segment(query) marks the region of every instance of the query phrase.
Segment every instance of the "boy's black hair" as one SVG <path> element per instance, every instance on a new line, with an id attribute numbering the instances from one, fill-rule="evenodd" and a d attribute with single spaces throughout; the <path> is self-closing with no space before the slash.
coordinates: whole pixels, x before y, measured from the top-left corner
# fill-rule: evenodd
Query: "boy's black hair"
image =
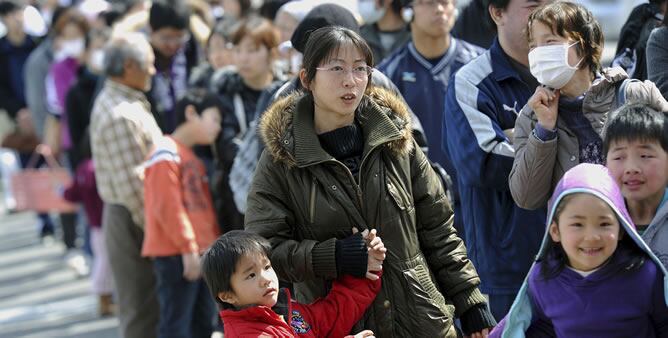
<path id="1" fill-rule="evenodd" d="M 660 144 L 664 151 L 668 152 L 668 120 L 663 112 L 659 112 L 646 105 L 634 103 L 636 104 L 626 104 L 610 114 L 604 133 L 603 148 L 605 154 L 607 154 L 612 142 L 621 140 L 632 141 L 654 141 Z"/>
<path id="2" fill-rule="evenodd" d="M 186 1 L 182 0 L 156 0 L 151 4 L 149 19 L 149 24 L 153 32 L 154 32 L 162 28 L 173 28 L 179 30 L 185 30 L 189 29 L 189 23 L 191 11 Z"/>
<path id="3" fill-rule="evenodd" d="M 20 10 L 24 7 L 24 3 L 22 1 L 18 0 L 0 0 L 0 16 L 5 16 L 15 11 Z"/>
<path id="4" fill-rule="evenodd" d="M 187 106 L 192 105 L 195 109 L 196 113 L 201 116 L 202 112 L 206 109 L 213 107 L 218 108 L 220 113 L 222 114 L 220 99 L 215 95 L 207 90 L 202 88 L 191 88 L 186 93 L 183 98 L 178 101 L 175 106 L 175 111 L 176 125 L 177 127 L 186 121 L 186 110 Z"/>
<path id="5" fill-rule="evenodd" d="M 568 263 L 568 257 L 561 244 L 553 241 L 548 233 L 545 256 L 539 260 L 541 268 L 540 275 L 544 280 L 555 278 L 564 270 Z M 625 271 L 634 271 L 644 264 L 646 255 L 626 232 L 622 224 L 622 220 L 618 219 L 621 233 L 621 238 L 615 251 L 609 259 L 611 259 L 617 255 L 624 254 L 625 260 L 621 265 L 625 267 Z M 566 206 L 576 194 L 571 194 L 563 197 L 557 206 L 552 221 L 556 223 L 561 213 Z"/>
<path id="6" fill-rule="evenodd" d="M 483 0 L 484 18 L 484 23 L 495 32 L 497 31 L 496 25 L 491 16 L 489 12 L 489 6 L 491 5 L 496 8 L 503 9 L 507 8 L 511 0 Z"/>
<path id="7" fill-rule="evenodd" d="M 228 309 L 233 307 L 232 305 L 224 302 L 217 297 L 218 293 L 232 291 L 231 286 L 231 278 L 235 271 L 238 263 L 241 258 L 245 256 L 260 255 L 270 257 L 271 251 L 271 246 L 268 240 L 256 234 L 240 230 L 234 230 L 226 233 L 218 238 L 205 253 L 202 258 L 201 268 L 203 277 L 209 289 L 217 304 L 223 309 Z"/>

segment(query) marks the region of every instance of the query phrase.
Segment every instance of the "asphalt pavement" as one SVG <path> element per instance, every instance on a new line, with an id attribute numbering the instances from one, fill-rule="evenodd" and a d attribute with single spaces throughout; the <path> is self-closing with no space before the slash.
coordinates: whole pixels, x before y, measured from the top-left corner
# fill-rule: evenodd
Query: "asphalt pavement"
<path id="1" fill-rule="evenodd" d="M 67 266 L 63 258 L 65 253 L 64 247 L 58 240 L 46 245 L 39 240 L 37 228 L 37 219 L 33 213 L 16 213 L 8 214 L 0 209 L 0 337 L 5 338 L 32 337 L 104 338 L 117 337 L 118 320 L 114 317 L 99 318 L 97 314 L 97 297 L 91 294 L 91 285 L 88 277 L 81 277 L 72 269 Z"/>

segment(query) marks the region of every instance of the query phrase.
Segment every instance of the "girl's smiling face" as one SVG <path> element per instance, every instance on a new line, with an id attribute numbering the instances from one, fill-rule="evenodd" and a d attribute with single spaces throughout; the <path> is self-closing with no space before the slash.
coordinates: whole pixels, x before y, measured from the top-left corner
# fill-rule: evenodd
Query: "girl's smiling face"
<path id="1" fill-rule="evenodd" d="M 556 220 L 549 226 L 549 234 L 554 242 L 560 243 L 567 256 L 569 266 L 580 271 L 589 271 L 599 268 L 609 259 L 616 250 L 620 237 L 620 225 L 615 213 L 603 200 L 591 194 L 579 193 L 560 203 L 566 203 Z"/>

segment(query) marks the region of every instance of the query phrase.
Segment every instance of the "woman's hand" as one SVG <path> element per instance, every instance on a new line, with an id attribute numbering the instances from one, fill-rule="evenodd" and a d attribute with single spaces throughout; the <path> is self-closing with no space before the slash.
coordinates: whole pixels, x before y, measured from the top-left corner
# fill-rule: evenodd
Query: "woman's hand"
<path id="1" fill-rule="evenodd" d="M 555 129 L 558 112 L 558 105 L 560 94 L 559 90 L 552 91 L 545 87 L 538 87 L 527 103 L 529 106 L 535 113 L 541 126 L 546 129 L 551 130 Z"/>

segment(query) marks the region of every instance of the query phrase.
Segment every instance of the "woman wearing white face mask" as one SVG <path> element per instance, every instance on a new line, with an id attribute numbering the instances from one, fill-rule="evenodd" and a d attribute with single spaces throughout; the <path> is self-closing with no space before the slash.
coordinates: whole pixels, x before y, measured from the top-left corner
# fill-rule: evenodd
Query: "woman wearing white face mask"
<path id="1" fill-rule="evenodd" d="M 516 204 L 527 209 L 536 209 L 544 207 L 556 184 L 566 171 L 580 163 L 604 163 L 601 143 L 601 135 L 609 112 L 624 102 L 641 102 L 661 111 L 668 111 L 668 104 L 652 82 L 625 81 L 629 76 L 620 68 L 609 68 L 601 70 L 600 62 L 603 46 L 603 37 L 600 26 L 586 8 L 578 4 L 560 1 L 544 5 L 535 10 L 529 18 L 527 32 L 530 47 L 529 60 L 531 72 L 541 85 L 520 112 L 515 125 L 514 136 L 515 158 L 509 180 L 510 189 Z"/>
<path id="2" fill-rule="evenodd" d="M 46 78 L 46 87 L 47 105 L 50 115 L 47 120 L 47 125 L 45 135 L 46 142 L 56 154 L 69 150 L 72 145 L 67 124 L 67 113 L 64 109 L 66 93 L 74 82 L 85 51 L 85 38 L 89 29 L 89 25 L 86 18 L 75 8 L 65 10 L 58 18 L 53 26 L 54 39 L 53 50 L 53 60 Z"/>

